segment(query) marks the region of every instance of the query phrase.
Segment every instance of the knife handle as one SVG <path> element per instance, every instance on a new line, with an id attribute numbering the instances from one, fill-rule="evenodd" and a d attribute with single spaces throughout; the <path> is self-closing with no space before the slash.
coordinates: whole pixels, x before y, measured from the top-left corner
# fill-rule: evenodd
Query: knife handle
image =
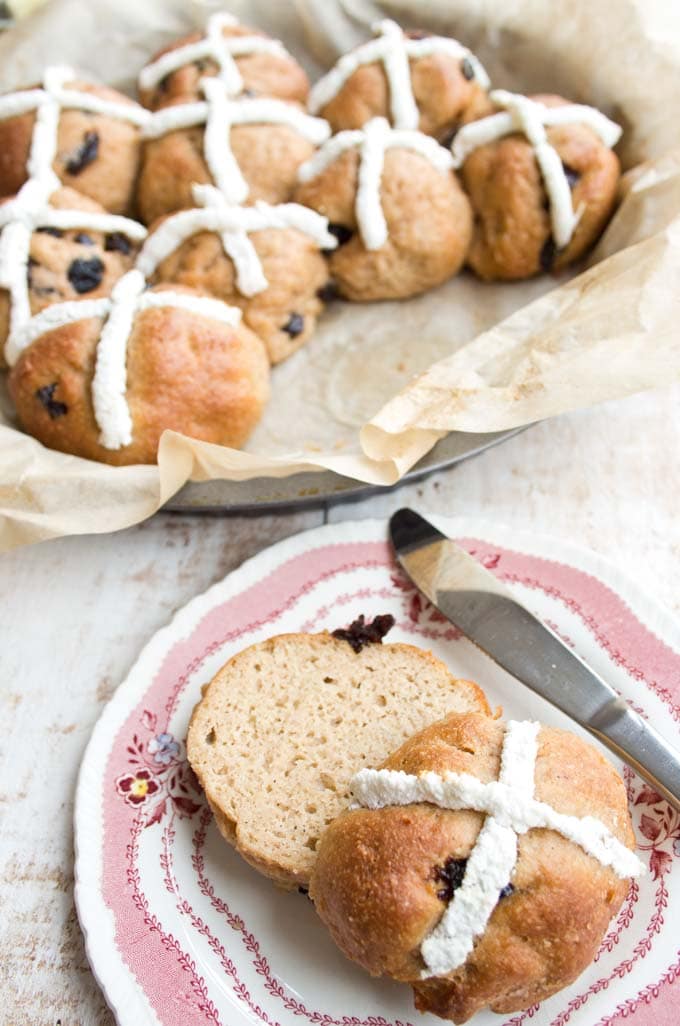
<path id="1" fill-rule="evenodd" d="M 603 706 L 601 710 L 592 717 L 586 726 L 601 742 L 628 764 L 676 809 L 680 810 L 680 766 L 677 753 L 656 730 L 645 721 L 620 697 Z"/>

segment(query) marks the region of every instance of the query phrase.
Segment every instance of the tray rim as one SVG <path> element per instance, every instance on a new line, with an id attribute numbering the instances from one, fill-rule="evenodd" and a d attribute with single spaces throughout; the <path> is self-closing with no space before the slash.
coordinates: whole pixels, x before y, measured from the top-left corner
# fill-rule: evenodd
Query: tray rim
<path id="1" fill-rule="evenodd" d="M 219 516 L 268 514 L 294 512 L 363 500 L 379 494 L 388 494 L 433 474 L 446 470 L 495 446 L 527 429 L 531 424 L 483 434 L 451 432 L 435 444 L 412 469 L 391 485 L 374 484 L 343 476 L 332 471 L 305 472 L 280 478 L 258 477 L 242 481 L 214 480 L 203 482 L 188 482 L 161 508 L 165 512 L 187 515 L 208 515 Z"/>

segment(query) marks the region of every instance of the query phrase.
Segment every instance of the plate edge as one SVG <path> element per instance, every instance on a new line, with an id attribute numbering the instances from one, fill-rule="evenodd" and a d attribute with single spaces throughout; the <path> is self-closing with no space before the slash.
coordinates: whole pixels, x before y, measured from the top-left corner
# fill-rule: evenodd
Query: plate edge
<path id="1" fill-rule="evenodd" d="M 336 538 L 337 543 L 387 540 L 387 519 L 370 518 L 323 525 L 299 532 L 259 551 L 176 611 L 170 620 L 147 641 L 96 722 L 82 758 L 76 785 L 73 820 L 74 832 L 74 898 L 90 968 L 120 1026 L 163 1026 L 117 949 L 112 914 L 101 898 L 103 819 L 101 806 L 86 778 L 101 780 L 109 753 L 107 745 L 129 711 L 129 705 L 138 688 L 138 677 L 147 663 L 156 665 L 157 656 L 166 650 L 168 636 L 176 636 L 178 625 L 187 620 L 187 632 L 212 605 L 217 592 L 228 598 L 239 590 L 237 583 L 230 585 L 234 578 L 258 569 L 250 585 L 263 577 L 267 567 Z M 545 534 L 535 534 L 492 519 L 476 519 L 428 514 L 441 530 L 452 535 L 475 537 L 488 543 L 502 545 L 519 553 L 566 564 L 600 580 L 624 601 L 634 615 L 661 640 L 680 654 L 680 627 L 671 612 L 609 559 L 586 547 Z M 115 962 L 111 956 L 111 948 L 118 954 Z"/>

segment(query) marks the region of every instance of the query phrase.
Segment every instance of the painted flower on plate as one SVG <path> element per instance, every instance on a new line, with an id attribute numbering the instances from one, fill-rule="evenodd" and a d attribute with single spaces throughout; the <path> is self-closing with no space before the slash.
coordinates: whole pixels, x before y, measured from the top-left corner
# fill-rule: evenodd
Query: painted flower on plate
<path id="1" fill-rule="evenodd" d="M 166 733 L 161 733 L 149 741 L 147 748 L 148 752 L 153 756 L 154 762 L 167 766 L 179 755 L 179 744 L 174 738 L 172 734 Z"/>
<path id="2" fill-rule="evenodd" d="M 160 783 L 152 774 L 150 770 L 142 768 L 133 773 L 123 775 L 116 780 L 116 789 L 124 798 L 127 803 L 133 806 L 138 806 L 142 804 L 149 798 L 158 792 L 160 788 Z"/>

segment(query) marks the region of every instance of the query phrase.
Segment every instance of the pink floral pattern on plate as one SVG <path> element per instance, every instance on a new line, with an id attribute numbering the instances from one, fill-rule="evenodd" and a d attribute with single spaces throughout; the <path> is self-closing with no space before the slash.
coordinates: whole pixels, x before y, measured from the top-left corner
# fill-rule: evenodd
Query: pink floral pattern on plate
<path id="1" fill-rule="evenodd" d="M 393 613 L 397 622 L 393 635 L 430 646 L 462 676 L 473 676 L 514 716 L 528 710 L 525 690 L 517 691 L 420 595 L 393 564 L 381 523 L 325 528 L 272 548 L 186 608 L 146 651 L 116 700 L 117 714 L 101 721 L 108 742 L 97 773 L 87 775 L 89 752 L 81 779 L 77 817 L 79 860 L 78 902 L 93 965 L 123 1026 L 216 1024 L 281 1026 L 309 1023 L 319 1026 L 409 1026 L 415 1020 L 408 989 L 370 980 L 347 963 L 331 945 L 303 895 L 280 893 L 241 862 L 220 838 L 186 759 L 183 737 L 201 686 L 234 651 L 281 630 L 318 630 L 346 624 L 359 613 Z M 573 986 L 543 1004 L 506 1018 L 504 1026 L 612 1026 L 631 1019 L 636 1026 L 676 1026 L 680 1019 L 680 996 L 672 985 L 680 974 L 680 963 L 672 925 L 680 913 L 680 816 L 629 771 L 625 773 L 641 852 L 649 866 L 649 877 L 633 885 L 592 966 Z M 680 657 L 637 618 L 617 593 L 597 578 L 571 565 L 469 537 L 463 545 L 503 580 L 515 584 L 530 603 L 644 714 L 671 727 L 680 720 Z M 109 935 L 96 935 L 96 912 L 107 911 Z M 122 997 L 127 989 L 139 1004 L 133 1019 Z M 500 1017 L 482 1013 L 475 1023 L 503 1025 Z M 83 883 L 96 862 L 93 893 Z M 83 809 L 96 809 L 97 832 Z"/>

